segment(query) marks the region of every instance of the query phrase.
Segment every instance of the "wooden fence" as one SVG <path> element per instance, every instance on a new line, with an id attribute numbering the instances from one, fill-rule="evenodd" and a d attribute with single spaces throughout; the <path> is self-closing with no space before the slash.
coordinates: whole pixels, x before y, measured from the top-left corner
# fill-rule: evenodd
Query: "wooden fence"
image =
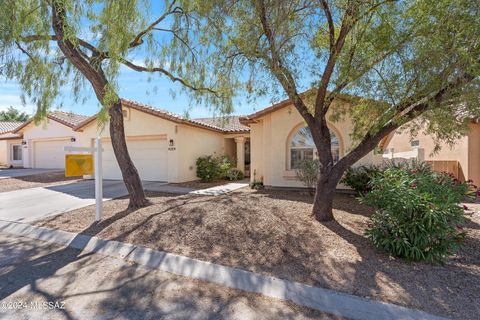
<path id="1" fill-rule="evenodd" d="M 426 162 L 431 166 L 434 171 L 439 172 L 444 172 L 451 173 L 457 178 L 463 181 L 465 181 L 465 177 L 463 173 L 462 169 L 458 161 L 454 160 L 427 160 Z"/>

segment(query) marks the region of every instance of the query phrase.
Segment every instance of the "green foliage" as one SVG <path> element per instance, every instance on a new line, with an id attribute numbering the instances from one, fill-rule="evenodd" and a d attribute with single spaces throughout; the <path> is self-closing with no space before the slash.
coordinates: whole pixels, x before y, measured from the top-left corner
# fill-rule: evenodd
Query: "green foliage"
<path id="1" fill-rule="evenodd" d="M 12 106 L 10 106 L 7 110 L 3 111 L 0 111 L 0 121 L 16 121 L 23 122 L 28 120 L 29 116 L 27 113 L 19 111 Z"/>
<path id="2" fill-rule="evenodd" d="M 208 155 L 197 158 L 196 163 L 196 172 L 197 176 L 203 181 L 212 181 L 220 179 L 225 179 L 228 174 L 230 169 L 234 166 L 234 162 L 227 156 Z"/>
<path id="3" fill-rule="evenodd" d="M 320 167 L 321 165 L 318 159 L 314 159 L 312 160 L 301 160 L 299 163 L 299 168 L 295 170 L 297 178 L 308 188 L 314 188 L 318 179 L 320 172 Z"/>
<path id="4" fill-rule="evenodd" d="M 261 181 L 257 180 L 257 175 L 256 170 L 254 170 L 253 175 L 253 180 L 250 184 L 250 188 L 252 189 L 259 190 L 264 189 L 263 178 L 262 176 L 260 180 Z"/>
<path id="5" fill-rule="evenodd" d="M 372 178 L 379 174 L 381 172 L 379 166 L 370 165 L 368 166 L 362 166 L 352 167 L 347 169 L 341 181 L 344 184 L 350 187 L 358 193 L 363 194 L 367 193 L 371 188 L 371 182 Z"/>
<path id="6" fill-rule="evenodd" d="M 17 82 L 21 85 L 23 103 L 28 99 L 37 105 L 36 120 L 43 118 L 52 105 L 61 105 L 61 91 L 68 85 L 72 90 L 72 96 L 76 102 L 82 102 L 93 94 L 92 86 L 103 86 L 94 90 L 103 111 L 99 121 L 108 121 L 108 110 L 112 103 L 118 101 L 120 85 L 118 79 L 121 72 L 127 69 L 152 75 L 150 81 L 154 77 L 164 77 L 181 85 L 175 88 L 187 94 L 196 105 L 203 104 L 222 113 L 232 112 L 231 100 L 235 86 L 235 80 L 226 78 L 209 58 L 209 47 L 202 45 L 204 39 L 193 37 L 197 24 L 190 14 L 188 0 L 181 5 L 178 1 L 165 1 L 160 5 L 155 5 L 154 1 L 141 0 L 121 1 L 81 1 L 65 0 L 59 1 L 17 0 L 4 2 L 0 15 L 0 76 Z M 81 70 L 70 61 L 58 44 L 52 24 L 54 8 L 66 10 L 62 23 L 64 40 L 72 42 L 82 61 L 92 67 L 105 81 L 94 81 L 86 75 L 85 68 Z M 150 92 L 156 92 L 155 85 L 145 87 Z"/>
<path id="7" fill-rule="evenodd" d="M 365 194 L 371 190 L 372 186 L 371 180 L 381 174 L 386 170 L 390 168 L 426 173 L 431 172 L 431 167 L 427 162 L 419 161 L 415 159 L 400 161 L 386 161 L 380 165 L 365 165 L 348 168 L 342 178 L 341 182 L 350 187 L 359 194 Z"/>
<path id="8" fill-rule="evenodd" d="M 372 240 L 375 246 L 386 251 L 394 256 L 403 258 L 409 261 L 441 262 L 448 256 L 453 254 L 463 242 L 465 234 L 462 230 L 462 225 L 464 221 L 464 212 L 459 203 L 467 196 L 471 195 L 471 185 L 467 183 L 462 183 L 446 173 L 435 173 L 425 167 L 420 170 L 410 169 L 406 170 L 397 166 L 392 166 L 380 174 L 374 176 L 371 183 L 372 190 L 361 198 L 362 202 L 375 208 L 375 213 L 371 216 L 369 227 L 366 232 L 367 237 Z"/>
<path id="9" fill-rule="evenodd" d="M 230 181 L 242 180 L 244 177 L 244 173 L 240 170 L 236 168 L 230 168 L 227 173 L 227 176 Z"/>

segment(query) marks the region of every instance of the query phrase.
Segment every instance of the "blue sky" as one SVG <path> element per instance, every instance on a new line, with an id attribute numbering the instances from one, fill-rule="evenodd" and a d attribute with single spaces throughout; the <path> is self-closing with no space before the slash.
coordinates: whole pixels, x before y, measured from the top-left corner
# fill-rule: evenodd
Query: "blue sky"
<path id="1" fill-rule="evenodd" d="M 174 84 L 168 79 L 162 76 L 154 77 L 154 80 L 148 82 L 148 75 L 125 69 L 121 73 L 119 78 L 120 92 L 121 97 L 131 99 L 179 114 L 183 114 L 188 110 L 191 118 L 208 117 L 213 116 L 213 111 L 206 107 L 192 104 L 185 95 L 180 93 L 180 85 Z M 83 95 L 88 99 L 83 103 L 75 103 L 71 97 L 71 88 L 67 86 L 62 89 L 62 95 L 57 100 L 57 104 L 51 107 L 53 111 L 61 106 L 60 110 L 65 111 L 69 111 L 81 114 L 90 115 L 96 113 L 99 109 L 99 104 L 95 97 L 91 88 L 87 88 Z M 31 114 L 35 112 L 35 106 L 27 101 L 26 106 L 23 106 L 20 99 L 21 89 L 19 85 L 12 81 L 0 80 L 0 111 L 12 106 L 24 112 Z M 234 114 L 242 115 L 249 114 L 264 108 L 271 104 L 272 97 L 263 97 L 252 103 L 248 103 L 244 97 L 236 100 Z M 175 92 L 174 97 L 170 92 Z"/>

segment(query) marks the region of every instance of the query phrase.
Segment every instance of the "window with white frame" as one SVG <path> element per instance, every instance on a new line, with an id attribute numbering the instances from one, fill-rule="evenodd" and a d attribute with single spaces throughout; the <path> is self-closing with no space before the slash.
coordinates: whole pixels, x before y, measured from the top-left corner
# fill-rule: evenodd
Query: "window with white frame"
<path id="1" fill-rule="evenodd" d="M 20 145 L 12 145 L 12 161 L 21 161 L 22 159 L 22 146 Z"/>
<path id="2" fill-rule="evenodd" d="M 307 160 L 318 159 L 318 152 L 313 141 L 310 129 L 307 127 L 302 127 L 295 133 L 290 143 L 290 169 L 295 169 L 299 168 L 299 165 L 302 160 Z M 338 161 L 340 157 L 340 147 L 338 138 L 332 130 L 330 130 L 331 140 L 331 147 L 334 163 Z"/>

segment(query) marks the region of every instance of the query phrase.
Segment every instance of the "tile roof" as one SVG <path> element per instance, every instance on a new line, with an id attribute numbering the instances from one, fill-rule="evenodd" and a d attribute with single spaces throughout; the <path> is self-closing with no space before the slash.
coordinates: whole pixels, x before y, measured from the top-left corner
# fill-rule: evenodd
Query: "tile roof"
<path id="1" fill-rule="evenodd" d="M 227 132 L 249 132 L 250 128 L 240 123 L 240 116 L 219 116 L 221 117 L 207 118 L 198 118 L 194 121 L 199 121 L 205 123 L 218 127 Z"/>
<path id="2" fill-rule="evenodd" d="M 0 134 L 11 132 L 23 124 L 23 122 L 7 121 L 0 121 Z"/>
<path id="3" fill-rule="evenodd" d="M 85 120 L 89 118 L 89 116 L 82 115 L 73 113 L 73 112 L 54 111 L 47 114 L 47 118 L 58 122 L 62 124 L 71 128 L 73 128 Z M 16 133 L 18 132 L 29 124 L 35 119 L 32 118 L 16 128 L 13 132 Z"/>
<path id="4" fill-rule="evenodd" d="M 235 121 L 232 122 L 232 125 L 227 128 L 222 126 L 217 125 L 214 121 L 205 121 L 205 119 L 190 119 L 180 115 L 164 110 L 148 105 L 127 99 L 121 98 L 122 106 L 131 108 L 150 114 L 157 116 L 161 118 L 175 122 L 212 130 L 215 131 L 224 133 L 233 132 L 248 132 L 250 129 L 239 124 L 238 118 L 237 119 L 238 125 L 235 125 Z M 96 115 L 89 117 L 74 127 L 74 130 L 77 130 L 90 123 L 96 119 Z"/>
<path id="5" fill-rule="evenodd" d="M 70 127 L 73 127 L 79 124 L 88 118 L 90 117 L 88 116 L 82 115 L 71 112 L 54 111 L 54 112 L 47 113 L 49 118 L 57 121 Z"/>

